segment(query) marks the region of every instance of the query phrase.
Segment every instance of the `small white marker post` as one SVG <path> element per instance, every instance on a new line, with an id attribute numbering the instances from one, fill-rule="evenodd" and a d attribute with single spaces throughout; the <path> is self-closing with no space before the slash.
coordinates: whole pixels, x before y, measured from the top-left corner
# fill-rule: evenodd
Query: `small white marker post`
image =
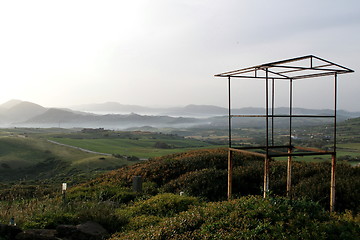
<path id="1" fill-rule="evenodd" d="M 63 202 L 65 205 L 66 201 L 66 197 L 67 183 L 62 183 L 62 194 Z"/>

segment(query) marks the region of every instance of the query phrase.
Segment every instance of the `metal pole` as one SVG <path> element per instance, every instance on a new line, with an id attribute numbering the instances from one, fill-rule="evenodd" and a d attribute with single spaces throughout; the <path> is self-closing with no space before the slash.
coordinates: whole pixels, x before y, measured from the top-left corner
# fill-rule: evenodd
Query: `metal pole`
<path id="1" fill-rule="evenodd" d="M 287 197 L 289 197 L 291 193 L 291 188 L 292 170 L 292 155 L 291 157 L 292 151 L 292 119 L 293 91 L 293 81 L 294 80 L 290 79 L 289 99 L 289 144 L 288 153 L 289 153 L 287 165 Z"/>
<path id="2" fill-rule="evenodd" d="M 232 128 L 231 123 L 231 80 L 230 82 L 231 78 L 229 75 L 228 80 L 228 121 L 229 127 L 228 125 L 229 137 L 229 141 L 228 146 L 229 144 L 228 157 L 228 183 L 227 196 L 229 201 L 231 199 L 232 191 L 232 182 L 233 170 L 232 155 L 232 151 L 229 149 L 232 147 L 232 143 L 231 128 Z"/>
<path id="3" fill-rule="evenodd" d="M 265 103 L 266 101 L 266 153 L 264 165 L 264 198 L 266 198 L 267 193 L 269 189 L 269 128 L 269 109 L 268 88 L 268 69 L 266 68 L 266 93 L 265 95 L 266 99 Z"/>
<path id="4" fill-rule="evenodd" d="M 336 154 L 337 136 L 337 73 L 335 73 L 334 78 L 334 148 L 333 150 Z"/>
<path id="5" fill-rule="evenodd" d="M 275 85 L 274 78 L 272 78 L 272 135 L 271 133 L 272 137 L 272 146 L 274 146 L 274 113 L 275 97 Z"/>
<path id="6" fill-rule="evenodd" d="M 334 141 L 333 145 L 334 144 L 333 148 L 334 154 L 332 154 L 331 176 L 330 196 L 330 212 L 333 212 L 335 209 L 335 205 L 336 179 L 336 139 L 337 131 L 336 127 L 337 123 L 336 119 L 337 117 L 337 75 L 335 72 L 334 79 Z"/>
<path id="7" fill-rule="evenodd" d="M 228 80 L 228 126 L 229 130 L 228 128 L 229 140 L 229 148 L 231 148 L 232 144 L 231 129 L 232 125 L 231 127 L 231 84 L 230 80 L 231 78 L 229 75 Z"/>
<path id="8" fill-rule="evenodd" d="M 292 147 L 292 117 L 293 94 L 293 79 L 290 79 L 290 84 L 289 101 L 289 146 Z"/>
<path id="9" fill-rule="evenodd" d="M 269 99 L 268 86 L 269 88 L 268 79 L 268 69 L 266 69 L 266 91 L 265 95 L 266 99 L 265 103 L 266 105 L 266 155 L 268 155 L 268 151 L 269 137 L 269 130 L 268 132 L 269 124 Z"/>

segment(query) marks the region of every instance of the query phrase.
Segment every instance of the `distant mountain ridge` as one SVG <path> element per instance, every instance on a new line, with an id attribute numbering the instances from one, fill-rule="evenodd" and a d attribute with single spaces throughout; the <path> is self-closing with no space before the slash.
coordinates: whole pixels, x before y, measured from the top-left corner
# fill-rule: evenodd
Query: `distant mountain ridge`
<path id="1" fill-rule="evenodd" d="M 89 104 L 83 105 L 79 105 L 71 107 L 74 110 L 99 113 L 118 113 L 127 114 L 131 113 L 144 114 L 158 115 L 181 116 L 200 116 L 207 115 L 205 116 L 218 115 L 223 115 L 227 113 L 227 109 L 220 107 L 209 105 L 188 105 L 184 107 L 169 107 L 165 108 L 157 107 L 148 107 L 136 105 L 126 105 L 114 102 L 107 102 L 105 103 Z"/>
<path id="2" fill-rule="evenodd" d="M 34 117 L 45 112 L 46 110 L 47 109 L 37 104 L 25 101 L 15 100 L 10 100 L 0 106 L 0 116 L 2 117 L 1 122 L 20 122 L 25 121 L 30 118 Z"/>
<path id="3" fill-rule="evenodd" d="M 182 107 L 165 107 L 161 108 L 147 107 L 135 105 L 126 105 L 114 102 L 108 102 L 102 103 L 73 106 L 72 109 L 81 111 L 94 112 L 128 113 L 147 114 L 161 115 L 178 116 L 191 116 L 195 117 L 208 116 L 215 116 L 228 115 L 229 110 L 227 108 L 211 105 L 197 105 L 193 104 Z M 293 108 L 292 111 L 293 114 L 305 114 L 328 115 L 333 115 L 335 110 L 327 109 L 317 109 Z M 246 107 L 244 108 L 237 108 L 231 109 L 231 114 L 265 114 L 265 109 L 256 107 Z M 338 110 L 336 113 L 344 117 L 352 118 L 356 117 L 360 117 L 360 112 L 353 112 L 342 110 Z M 275 109 L 275 114 L 289 114 L 289 107 L 280 107 Z"/>
<path id="4" fill-rule="evenodd" d="M 228 112 L 227 108 L 209 105 L 188 105 L 184 107 L 158 108 L 154 108 L 132 105 L 125 105 L 118 103 L 112 102 L 101 104 L 94 104 L 85 105 L 71 109 L 50 108 L 46 108 L 31 102 L 16 100 L 12 100 L 0 105 L 0 127 L 39 127 L 86 128 L 95 128 L 124 129 L 145 126 L 159 128 L 170 127 L 174 128 L 199 127 L 226 127 L 228 122 L 227 118 Z M 310 114 L 333 115 L 333 110 L 318 110 L 298 108 L 293 108 L 293 114 Z M 249 108 L 232 109 L 231 114 L 265 114 L 264 108 Z M 350 118 L 360 117 L 360 113 L 350 112 L 339 110 L 337 113 L 340 121 Z M 289 108 L 275 108 L 275 114 L 289 114 Z M 253 120 L 246 119 L 245 123 L 254 126 L 258 126 L 262 124 L 260 120 Z M 109 112 L 106 114 L 96 114 L 95 111 L 102 112 Z M 121 111 L 122 114 L 116 113 Z"/>
<path id="5" fill-rule="evenodd" d="M 120 113 L 142 112 L 145 112 L 152 108 L 150 108 L 136 105 L 126 105 L 115 102 L 105 102 L 107 103 L 102 103 L 90 104 L 80 105 L 71 107 L 72 109 L 82 111 L 107 112 Z"/>

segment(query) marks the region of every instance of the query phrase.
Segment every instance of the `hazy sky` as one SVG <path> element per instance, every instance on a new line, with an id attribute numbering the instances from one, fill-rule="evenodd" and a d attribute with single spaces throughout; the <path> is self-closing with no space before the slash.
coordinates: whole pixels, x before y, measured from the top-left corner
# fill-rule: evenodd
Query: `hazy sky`
<path id="1" fill-rule="evenodd" d="M 66 0 L 0 1 L 0 72 L 1 86 L 0 103 L 13 99 L 31 101 L 47 107 L 69 106 L 78 104 L 114 101 L 126 104 L 176 106 L 191 104 L 208 104 L 227 106 L 227 83 L 225 79 L 215 78 L 214 74 L 283 59 L 312 54 L 353 69 L 356 73 L 339 76 L 339 108 L 360 111 L 360 0 L 222 0 L 172 0 L 90 1 Z M 320 84 L 311 84 L 312 93 L 302 101 L 298 101 L 297 105 L 302 107 L 321 108 L 329 107 L 329 90 L 327 86 L 321 91 Z M 243 93 L 247 100 L 240 99 L 234 103 L 238 107 L 263 106 L 263 99 Z M 296 97 L 309 87 L 301 82 Z M 258 82 L 246 85 L 257 87 Z"/>

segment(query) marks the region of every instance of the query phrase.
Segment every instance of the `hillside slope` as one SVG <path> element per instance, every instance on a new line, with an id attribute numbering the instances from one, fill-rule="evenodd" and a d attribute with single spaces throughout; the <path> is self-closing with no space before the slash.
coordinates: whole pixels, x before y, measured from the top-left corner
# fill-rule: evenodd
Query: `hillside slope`
<path id="1" fill-rule="evenodd" d="M 84 187 L 98 184 L 105 185 L 115 185 L 125 182 L 130 186 L 132 181 L 133 176 L 142 176 L 147 183 L 154 187 L 153 191 L 168 192 L 175 193 L 184 192 L 189 195 L 199 197 L 213 201 L 225 200 L 227 192 L 227 149 L 212 149 L 210 150 L 202 150 L 164 156 L 116 170 L 110 172 L 82 186 Z M 294 162 L 293 169 L 293 191 L 292 193 L 294 198 L 306 198 L 311 199 L 320 203 L 326 208 L 328 208 L 329 200 L 330 163 L 326 162 L 320 163 L 308 163 L 302 162 L 299 158 Z M 263 159 L 236 154 L 234 164 L 234 172 L 233 189 L 235 196 L 254 195 L 262 195 L 261 189 L 263 182 Z M 356 212 L 360 212 L 360 168 L 339 163 L 337 173 L 337 210 L 351 209 Z M 273 194 L 286 196 L 286 162 L 276 161 L 272 161 L 270 169 L 270 189 Z"/>
<path id="2" fill-rule="evenodd" d="M 110 114 L 102 115 L 90 114 L 61 109 L 48 109 L 47 111 L 19 124 L 20 126 L 27 127 L 50 127 L 59 126 L 65 128 L 72 128 L 76 127 L 85 128 L 97 128 L 124 129 L 131 127 L 140 126 L 165 127 L 180 127 L 193 125 L 204 122 L 200 119 L 163 116 L 152 116 L 133 114 L 128 114 L 124 115 L 118 114 Z"/>
<path id="3" fill-rule="evenodd" d="M 47 109 L 37 104 L 36 104 L 29 102 L 21 102 L 6 110 L 8 111 L 5 112 L 5 113 L 8 119 L 12 121 L 20 122 L 36 116 L 45 112 Z"/>
<path id="4" fill-rule="evenodd" d="M 0 137 L 0 180 L 3 182 L 22 180 L 42 180 L 47 179 L 48 181 L 73 179 L 81 175 L 91 174 L 92 177 L 98 171 L 110 170 L 116 168 L 129 164 L 130 162 L 124 159 L 117 158 L 88 153 L 79 150 L 58 145 L 49 142 L 44 139 L 34 138 L 21 135 L 17 136 Z"/>

